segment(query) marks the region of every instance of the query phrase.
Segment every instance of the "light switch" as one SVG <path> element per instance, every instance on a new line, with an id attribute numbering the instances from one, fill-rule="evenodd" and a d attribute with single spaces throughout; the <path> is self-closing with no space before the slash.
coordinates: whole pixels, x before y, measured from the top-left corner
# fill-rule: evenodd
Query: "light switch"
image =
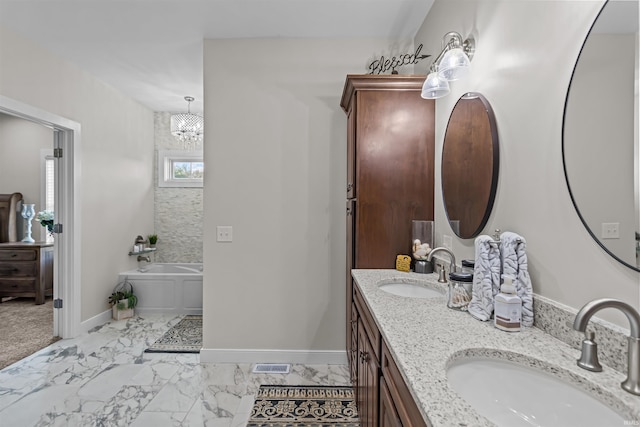
<path id="1" fill-rule="evenodd" d="M 619 223 L 602 223 L 602 229 L 601 238 L 606 239 L 619 239 Z"/>
<path id="2" fill-rule="evenodd" d="M 217 241 L 220 242 L 232 242 L 232 226 L 217 226 Z"/>

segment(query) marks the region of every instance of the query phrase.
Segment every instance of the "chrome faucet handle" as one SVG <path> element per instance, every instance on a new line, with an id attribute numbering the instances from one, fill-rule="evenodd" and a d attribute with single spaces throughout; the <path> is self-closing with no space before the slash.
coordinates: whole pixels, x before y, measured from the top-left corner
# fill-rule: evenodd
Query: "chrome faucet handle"
<path id="1" fill-rule="evenodd" d="M 584 369 L 595 372 L 601 372 L 603 369 L 599 362 L 598 358 L 597 349 L 597 345 L 594 340 L 595 334 L 593 331 L 585 331 L 585 339 L 582 340 L 581 357 L 577 361 L 578 366 Z"/>
<path id="2" fill-rule="evenodd" d="M 440 266 L 438 282 L 441 283 L 447 283 L 444 265 L 440 264 L 438 265 Z"/>

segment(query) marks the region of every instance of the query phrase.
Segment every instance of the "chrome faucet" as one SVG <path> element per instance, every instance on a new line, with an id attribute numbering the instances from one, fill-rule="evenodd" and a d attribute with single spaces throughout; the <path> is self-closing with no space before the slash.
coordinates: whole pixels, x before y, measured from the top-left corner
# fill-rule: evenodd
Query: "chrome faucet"
<path id="1" fill-rule="evenodd" d="M 605 298 L 591 301 L 581 308 L 574 321 L 573 328 L 578 331 L 585 333 L 586 338 L 583 342 L 582 355 L 578 361 L 578 365 L 586 369 L 597 371 L 598 364 L 597 357 L 597 350 L 593 351 L 596 348 L 589 345 L 585 346 L 585 340 L 593 344 L 593 333 L 587 333 L 586 328 L 589 320 L 595 313 L 604 308 L 617 308 L 625 314 L 630 324 L 630 335 L 628 338 L 628 367 L 626 380 L 621 383 L 621 387 L 626 391 L 635 395 L 640 395 L 640 315 L 633 307 L 626 303 L 618 300 Z M 591 357 L 587 353 L 592 353 L 595 357 Z M 595 368 L 597 369 L 591 369 L 590 365 Z"/>
<path id="2" fill-rule="evenodd" d="M 445 247 L 437 247 L 433 249 L 432 249 L 427 256 L 427 257 L 426 261 L 431 262 L 433 255 L 437 252 L 442 251 L 447 253 L 450 257 L 451 264 L 450 265 L 450 272 L 456 272 L 456 262 L 455 257 L 452 251 Z"/>
<path id="3" fill-rule="evenodd" d="M 145 256 L 139 255 L 137 258 L 137 260 L 138 262 L 145 261 L 149 263 L 151 263 L 151 261 L 150 256 Z"/>

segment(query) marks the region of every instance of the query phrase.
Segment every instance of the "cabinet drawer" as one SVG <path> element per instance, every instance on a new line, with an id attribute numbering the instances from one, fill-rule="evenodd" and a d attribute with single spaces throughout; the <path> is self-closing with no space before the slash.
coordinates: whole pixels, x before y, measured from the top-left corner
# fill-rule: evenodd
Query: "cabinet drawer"
<path id="1" fill-rule="evenodd" d="M 12 249 L 0 249 L 0 261 L 32 261 L 37 259 L 37 249 L 22 249 L 18 250 Z"/>
<path id="2" fill-rule="evenodd" d="M 11 263 L 7 262 L 0 262 L 0 277 L 35 277 L 37 274 L 37 264 L 34 262 L 15 262 Z"/>
<path id="3" fill-rule="evenodd" d="M 381 366 L 382 374 L 387 384 L 389 393 L 397 411 L 398 416 L 405 427 L 425 427 L 429 425 L 424 422 L 423 417 L 397 366 L 392 358 L 385 342 L 383 340 L 382 345 L 382 351 Z"/>
<path id="4" fill-rule="evenodd" d="M 8 279 L 0 278 L 0 294 L 7 293 L 35 292 L 36 286 L 36 279 Z"/>
<path id="5" fill-rule="evenodd" d="M 354 289 L 354 300 L 362 323 L 366 331 L 366 333 L 371 343 L 373 351 L 377 360 L 380 361 L 380 352 L 381 338 L 379 330 L 362 296 L 356 286 Z"/>

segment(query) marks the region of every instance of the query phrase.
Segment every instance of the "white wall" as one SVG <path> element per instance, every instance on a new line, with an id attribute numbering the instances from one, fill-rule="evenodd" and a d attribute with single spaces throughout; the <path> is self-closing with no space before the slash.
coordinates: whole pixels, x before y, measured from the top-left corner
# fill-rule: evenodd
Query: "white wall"
<path id="1" fill-rule="evenodd" d="M 638 217 L 635 210 L 634 186 L 634 93 L 635 55 L 628 54 L 635 51 L 636 34 L 603 34 L 591 33 L 582 51 L 571 85 L 571 92 L 566 110 L 564 152 L 571 190 L 582 216 L 596 235 L 601 238 L 601 223 L 619 223 L 620 239 L 603 239 L 602 243 L 621 259 L 631 265 L 636 266 L 635 232 L 640 230 L 636 228 Z M 604 82 L 602 76 L 610 76 Z"/>
<path id="2" fill-rule="evenodd" d="M 528 259 L 534 292 L 576 308 L 595 298 L 612 297 L 624 300 L 637 307 L 640 301 L 639 275 L 610 258 L 591 238 L 579 220 L 569 196 L 563 173 L 561 148 L 563 108 L 572 70 L 584 39 L 603 2 L 479 0 L 475 1 L 437 0 L 414 40 L 415 44 L 424 43 L 427 51 L 438 51 L 443 34 L 455 30 L 466 36 L 472 33 L 478 42 L 469 77 L 451 84 L 453 93 L 436 101 L 436 159 L 441 159 L 443 139 L 448 117 L 458 98 L 465 92 L 472 91 L 483 93 L 495 111 L 500 142 L 500 171 L 496 202 L 484 233 L 491 235 L 496 228 L 517 232 L 526 238 Z M 436 160 L 436 240 L 442 245 L 443 234 L 452 235 L 443 209 L 440 181 L 440 161 Z M 454 236 L 453 249 L 459 259 L 474 257 L 473 239 L 461 240 Z M 605 310 L 601 317 L 628 327 L 627 319 L 611 310 Z M 426 72 L 426 67 L 416 66 L 416 72 Z"/>
<path id="3" fill-rule="evenodd" d="M 77 195 L 81 204 L 82 273 L 81 278 L 82 320 L 88 319 L 108 309 L 107 298 L 116 284 L 119 272 L 135 267 L 135 260 L 127 255 L 137 234 L 149 234 L 153 229 L 153 115 L 151 111 L 72 65 L 5 29 L 0 29 L 0 94 L 80 123 L 82 127 L 82 185 Z"/>
<path id="4" fill-rule="evenodd" d="M 18 192 L 22 193 L 24 203 L 36 204 L 36 212 L 44 208 L 40 206 L 41 194 L 41 150 L 46 149 L 53 151 L 53 130 L 44 126 L 16 117 L 0 113 L 0 193 L 7 194 Z"/>
<path id="5" fill-rule="evenodd" d="M 204 236 L 204 349 L 274 349 L 312 351 L 319 350 L 345 350 L 345 245 L 346 117 L 339 105 L 346 74 L 365 73 L 368 59 L 392 44 L 384 40 L 243 39 L 243 40 L 205 40 L 205 137 L 204 154 L 207 167 L 204 190 L 205 215 Z M 216 225 L 233 225 L 233 243 L 216 243 Z"/>

